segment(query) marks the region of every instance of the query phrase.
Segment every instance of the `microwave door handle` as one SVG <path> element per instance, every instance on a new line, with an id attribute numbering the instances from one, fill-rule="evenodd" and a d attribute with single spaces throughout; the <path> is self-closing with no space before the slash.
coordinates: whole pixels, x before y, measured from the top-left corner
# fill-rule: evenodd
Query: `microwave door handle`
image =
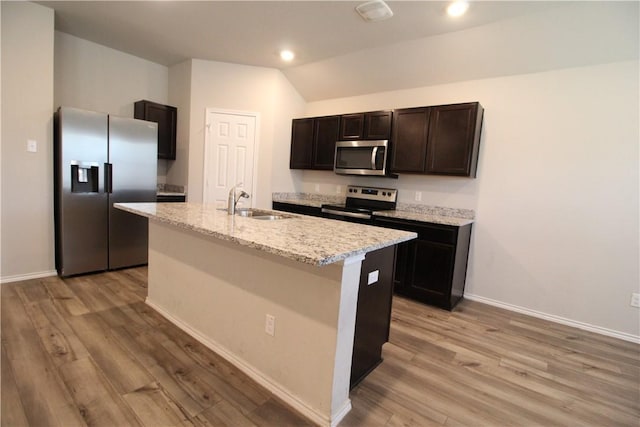
<path id="1" fill-rule="evenodd" d="M 371 170 L 376 170 L 376 163 L 377 152 L 379 147 L 375 146 L 377 147 L 373 147 L 371 158 Z"/>

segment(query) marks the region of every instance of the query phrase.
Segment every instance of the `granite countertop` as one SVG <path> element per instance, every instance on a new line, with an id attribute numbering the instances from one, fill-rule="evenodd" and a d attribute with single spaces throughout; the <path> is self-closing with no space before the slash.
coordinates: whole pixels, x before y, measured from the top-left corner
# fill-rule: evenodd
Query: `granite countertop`
<path id="1" fill-rule="evenodd" d="M 406 205 L 399 204 L 396 210 L 380 211 L 374 212 L 374 216 L 408 220 L 438 224 L 456 226 L 460 227 L 474 222 L 474 216 L 473 211 L 469 210 L 416 205 Z"/>
<path id="2" fill-rule="evenodd" d="M 157 185 L 157 190 L 156 195 L 161 196 L 186 196 L 186 194 L 184 186 L 175 185 L 169 184 L 161 183 Z"/>
<path id="3" fill-rule="evenodd" d="M 469 209 L 461 209 L 423 205 L 402 203 L 398 203 L 396 210 L 380 211 L 373 212 L 375 216 L 409 220 L 431 223 L 455 226 L 463 226 L 474 222 L 475 212 Z M 272 200 L 275 202 L 281 202 L 315 207 L 319 208 L 324 204 L 342 204 L 346 201 L 344 196 L 338 196 L 317 194 L 301 193 L 272 193 Z"/>
<path id="4" fill-rule="evenodd" d="M 168 204 L 146 203 L 115 203 L 116 208 L 147 217 L 152 221 L 168 224 L 200 233 L 204 235 L 232 242 L 305 263 L 320 266 L 336 263 L 352 256 L 361 254 L 416 238 L 416 233 L 287 213 L 291 218 L 276 220 L 259 220 L 248 217 L 231 216 L 224 210 L 196 203 L 172 203 Z"/>
<path id="5" fill-rule="evenodd" d="M 340 204 L 345 202 L 345 197 L 338 195 L 328 195 L 304 193 L 272 193 L 272 201 L 286 203 L 315 207 L 319 208 L 324 204 Z"/>
<path id="6" fill-rule="evenodd" d="M 157 190 L 156 195 L 161 196 L 186 196 L 186 193 L 184 192 L 166 191 L 158 191 Z"/>

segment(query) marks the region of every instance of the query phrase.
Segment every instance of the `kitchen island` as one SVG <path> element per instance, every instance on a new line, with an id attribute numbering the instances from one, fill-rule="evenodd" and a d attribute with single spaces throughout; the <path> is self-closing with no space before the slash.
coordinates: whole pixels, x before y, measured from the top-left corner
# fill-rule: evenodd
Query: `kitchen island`
<path id="1" fill-rule="evenodd" d="M 415 238 L 415 233 L 289 214 L 282 219 L 268 220 L 230 215 L 213 207 L 190 203 L 122 203 L 115 207 L 149 218 L 149 278 L 147 303 L 175 324 L 225 358 L 318 425 L 336 425 L 350 409 L 349 384 L 361 264 L 367 253 Z"/>

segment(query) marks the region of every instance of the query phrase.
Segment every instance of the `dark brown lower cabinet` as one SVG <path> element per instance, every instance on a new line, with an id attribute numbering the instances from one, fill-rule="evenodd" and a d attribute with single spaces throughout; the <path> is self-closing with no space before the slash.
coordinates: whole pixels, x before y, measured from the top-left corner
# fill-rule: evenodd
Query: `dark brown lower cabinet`
<path id="1" fill-rule="evenodd" d="M 412 299 L 448 310 L 452 310 L 463 297 L 465 284 L 472 223 L 461 227 L 412 221 L 376 217 L 375 225 L 415 232 L 419 235 L 417 239 L 397 245 L 394 278 L 394 292 Z"/>

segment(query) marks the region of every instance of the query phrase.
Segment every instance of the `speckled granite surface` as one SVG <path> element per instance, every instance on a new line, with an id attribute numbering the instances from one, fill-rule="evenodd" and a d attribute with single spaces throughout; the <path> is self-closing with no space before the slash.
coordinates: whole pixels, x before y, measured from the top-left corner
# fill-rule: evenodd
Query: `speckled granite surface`
<path id="1" fill-rule="evenodd" d="M 440 207 L 424 205 L 398 203 L 395 211 L 385 211 L 375 212 L 376 216 L 411 220 L 439 224 L 457 226 L 463 226 L 474 222 L 475 211 L 467 209 L 460 209 Z"/>
<path id="2" fill-rule="evenodd" d="M 416 237 L 415 233 L 299 215 L 289 214 L 291 218 L 269 221 L 228 215 L 225 211 L 195 203 L 117 203 L 114 207 L 144 216 L 151 220 L 190 230 L 219 239 L 229 241 L 298 261 L 318 266 L 326 265 L 341 261 L 349 257 L 396 244 Z"/>
<path id="3" fill-rule="evenodd" d="M 345 202 L 345 196 L 335 195 L 312 194 L 308 193 L 272 193 L 272 201 L 289 203 L 308 206 L 320 207 L 324 204 L 340 204 Z"/>
<path id="4" fill-rule="evenodd" d="M 157 184 L 157 190 L 156 195 L 167 195 L 171 196 L 178 195 L 186 195 L 185 191 L 183 186 L 181 186 L 159 183 L 161 184 Z"/>
<path id="5" fill-rule="evenodd" d="M 431 213 L 417 212 L 396 210 L 394 211 L 384 211 L 374 212 L 375 216 L 410 220 L 429 223 L 447 225 L 456 226 L 460 227 L 474 222 L 474 219 L 461 218 L 450 216 L 444 216 Z"/>
<path id="6" fill-rule="evenodd" d="M 475 212 L 469 209 L 459 209 L 416 204 L 398 203 L 397 207 L 395 211 L 378 211 L 373 214 L 391 218 L 403 219 L 447 225 L 458 226 L 463 226 L 474 222 Z M 316 207 L 320 208 L 323 204 L 327 203 L 340 204 L 345 202 L 345 196 L 338 196 L 304 193 L 272 193 L 272 200 L 282 202 Z"/>

